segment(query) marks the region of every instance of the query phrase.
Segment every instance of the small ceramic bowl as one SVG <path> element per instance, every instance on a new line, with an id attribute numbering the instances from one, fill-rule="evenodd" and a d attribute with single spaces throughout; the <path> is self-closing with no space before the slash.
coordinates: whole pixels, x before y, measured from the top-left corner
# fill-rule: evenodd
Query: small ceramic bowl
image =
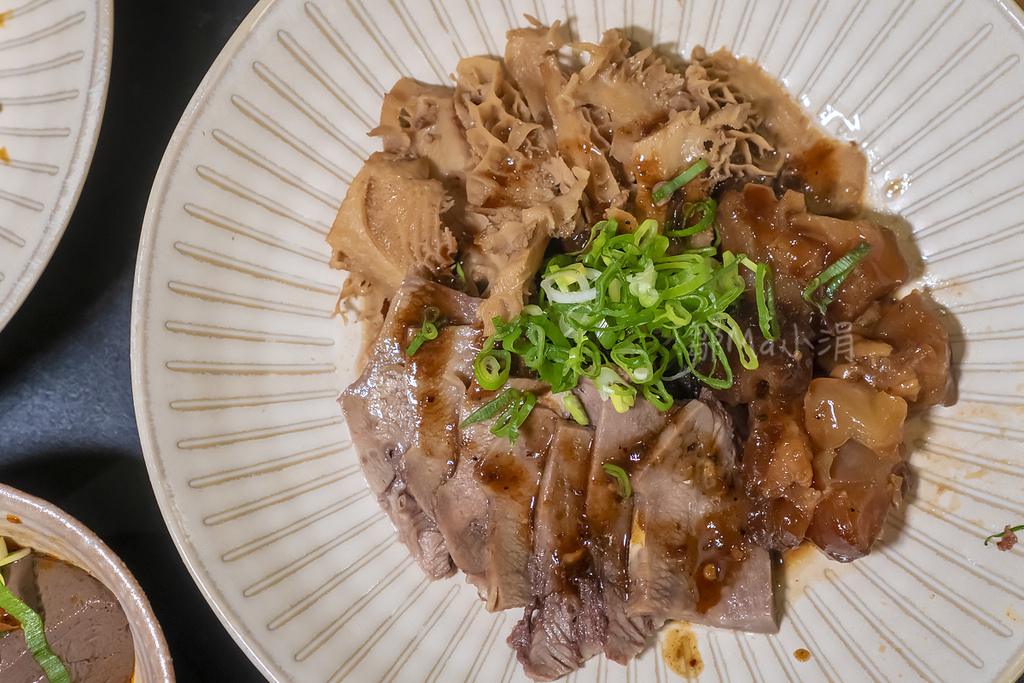
<path id="1" fill-rule="evenodd" d="M 12 539 L 20 545 L 52 555 L 87 571 L 107 587 L 118 600 L 128 619 L 134 643 L 136 662 L 133 683 L 174 683 L 174 677 L 170 654 L 161 629 L 143 591 L 121 560 L 93 533 L 73 517 L 51 504 L 13 488 L 0 484 L 0 535 Z"/>

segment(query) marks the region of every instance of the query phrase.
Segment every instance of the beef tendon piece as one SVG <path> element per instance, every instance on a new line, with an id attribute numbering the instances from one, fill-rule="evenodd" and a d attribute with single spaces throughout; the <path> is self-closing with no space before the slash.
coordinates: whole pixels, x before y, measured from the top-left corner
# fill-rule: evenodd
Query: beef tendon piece
<path id="1" fill-rule="evenodd" d="M 757 544 L 770 549 L 781 550 L 792 548 L 803 542 L 821 494 L 814 486 L 814 450 L 804 426 L 803 402 L 799 400 L 785 401 L 767 397 L 750 403 L 750 433 L 744 447 L 742 463 L 746 490 L 752 503 L 750 523 L 753 536 Z"/>
<path id="2" fill-rule="evenodd" d="M 879 391 L 864 383 L 830 378 L 819 378 L 812 381 L 804 402 L 805 425 L 814 448 L 814 486 L 823 492 L 806 535 L 817 547 L 834 559 L 846 562 L 867 554 L 881 529 L 892 503 L 900 498 L 905 467 L 902 460 L 903 429 L 908 406 L 904 399 Z"/>
<path id="3" fill-rule="evenodd" d="M 756 304 L 748 297 L 743 297 L 739 302 L 732 316 L 744 331 L 759 360 L 756 368 L 747 368 L 741 364 L 737 348 L 731 341 L 726 343 L 726 354 L 735 379 L 729 388 L 714 390 L 715 397 L 731 406 L 742 405 L 771 396 L 777 400 L 791 400 L 803 396 L 811 380 L 814 360 L 813 345 L 814 332 L 806 308 L 782 304 L 776 306 L 779 334 L 776 340 L 767 340 L 760 329 Z M 709 362 L 707 371 L 711 370 Z"/>
<path id="4" fill-rule="evenodd" d="M 723 248 L 738 254 L 743 253 L 756 262 L 768 262 L 773 270 L 776 296 L 779 303 L 809 310 L 810 304 L 803 299 L 803 291 L 820 272 L 864 242 L 872 248 L 842 283 L 834 300 L 827 308 L 830 319 L 837 321 L 852 321 L 867 310 L 875 301 L 887 295 L 907 279 L 908 272 L 894 235 L 890 230 L 866 220 L 850 221 L 808 213 L 803 195 L 789 190 L 778 200 L 770 187 L 749 183 L 742 190 L 727 192 L 721 200 L 718 216 Z"/>
<path id="5" fill-rule="evenodd" d="M 872 319 L 851 328 L 844 352 L 823 355 L 827 371 L 835 378 L 861 380 L 879 390 L 901 397 L 916 408 L 948 403 L 954 396 L 950 371 L 951 354 L 946 329 L 917 289 L 900 299 L 881 303 Z"/>

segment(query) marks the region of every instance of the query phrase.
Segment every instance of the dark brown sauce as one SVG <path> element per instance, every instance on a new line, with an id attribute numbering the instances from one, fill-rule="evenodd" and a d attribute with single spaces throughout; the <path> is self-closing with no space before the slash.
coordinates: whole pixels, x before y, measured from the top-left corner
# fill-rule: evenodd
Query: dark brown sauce
<path id="1" fill-rule="evenodd" d="M 539 460 L 549 450 L 553 434 L 552 423 L 555 415 L 542 409 L 535 409 L 520 428 L 520 435 L 515 446 L 509 447 L 506 440 L 476 459 L 476 475 L 481 483 L 492 491 L 506 494 L 521 503 L 526 503 L 537 495 L 543 470 L 543 462 Z M 492 399 L 499 392 L 485 391 L 474 385 L 469 394 L 475 405 L 483 405 Z M 477 454 L 485 449 L 463 442 L 462 446 Z"/>
<path id="2" fill-rule="evenodd" d="M 835 144 L 829 140 L 823 139 L 801 154 L 790 158 L 790 165 L 793 172 L 809 188 L 822 186 L 834 182 L 833 178 L 838 173 L 838 169 L 835 157 Z"/>
<path id="3" fill-rule="evenodd" d="M 763 240 L 766 234 L 774 232 L 773 220 L 776 204 L 774 192 L 751 188 L 743 192 L 743 199 L 742 210 L 744 219 L 751 227 L 756 237 Z"/>
<path id="4" fill-rule="evenodd" d="M 697 612 L 703 615 L 720 602 L 724 587 L 731 584 L 747 556 L 748 543 L 745 530 L 746 512 L 739 506 L 724 506 L 718 513 L 704 518 L 698 525 L 698 535 L 693 544 L 691 575 L 697 590 Z"/>
<path id="5" fill-rule="evenodd" d="M 664 631 L 662 639 L 662 657 L 668 668 L 681 677 L 692 679 L 698 678 L 704 672 L 704 663 L 698 648 L 698 644 L 696 636 L 688 624 L 683 622 L 676 622 L 669 625 Z"/>
<path id="6" fill-rule="evenodd" d="M 499 451 L 491 454 L 479 460 L 476 469 L 478 478 L 484 485 L 493 490 L 507 491 L 511 494 L 527 491 L 532 495 L 532 489 L 539 483 L 536 477 L 532 477 L 511 453 L 504 453 Z"/>

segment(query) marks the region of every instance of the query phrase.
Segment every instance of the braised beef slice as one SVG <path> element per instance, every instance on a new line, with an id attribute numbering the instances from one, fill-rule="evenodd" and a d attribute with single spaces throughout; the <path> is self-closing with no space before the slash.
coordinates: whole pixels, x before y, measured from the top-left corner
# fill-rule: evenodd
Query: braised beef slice
<path id="1" fill-rule="evenodd" d="M 592 430 L 567 421 L 561 421 L 556 428 L 545 465 L 534 512 L 533 550 L 529 565 L 534 602 L 526 607 L 526 614 L 509 640 L 528 675 L 537 680 L 553 680 L 579 667 L 584 660 L 601 651 L 604 631 L 602 609 L 594 603 L 598 595 L 590 555 L 585 543 L 583 516 L 589 479 Z M 584 605 L 581 593 L 588 596 L 590 604 Z"/>
<path id="2" fill-rule="evenodd" d="M 392 303 L 362 376 L 342 393 L 341 403 L 366 480 L 398 530 L 400 536 L 424 571 L 433 578 L 450 575 L 454 570 L 445 542 L 432 518 L 434 492 L 454 472 L 456 452 L 456 430 L 459 406 L 473 372 L 473 362 L 481 343 L 479 331 L 471 326 L 478 300 L 415 276 L 406 279 Z M 436 339 L 425 342 L 411 358 L 405 351 L 422 324 L 428 306 L 439 308 L 440 333 Z"/>
<path id="3" fill-rule="evenodd" d="M 548 453 L 559 419 L 554 413 L 537 405 L 520 428 L 520 434 L 514 445 L 490 433 L 490 420 L 470 425 L 459 430 L 458 463 L 454 475 L 439 487 L 436 495 L 435 520 L 456 564 L 467 576 L 467 580 L 476 586 L 489 611 L 526 606 L 533 598 L 529 567 L 532 552 L 534 505 Z M 497 392 L 486 392 L 473 385 L 462 404 L 460 421 L 496 396 Z M 539 390 L 539 383 L 513 379 L 510 384 L 522 390 Z"/>
<path id="4" fill-rule="evenodd" d="M 623 413 L 616 411 L 610 401 L 601 401 L 592 383 L 587 379 L 581 383 L 578 392 L 595 425 L 595 432 L 588 490 L 585 508 L 585 522 L 596 574 L 600 580 L 602 598 L 607 614 L 607 633 L 603 651 L 609 659 L 624 664 L 642 651 L 648 638 L 655 630 L 654 622 L 646 616 L 629 617 L 626 613 L 626 598 L 628 587 L 628 552 L 634 497 L 621 497 L 617 481 L 603 469 L 605 464 L 621 467 L 628 473 L 647 452 L 647 444 L 665 425 L 668 415 L 645 400 L 639 400 L 633 408 Z"/>
<path id="5" fill-rule="evenodd" d="M 634 473 L 634 511 L 629 553 L 629 584 L 627 614 L 649 616 L 659 625 L 670 618 L 755 632 L 776 632 L 777 624 L 775 618 L 769 553 L 751 542 L 746 529 L 747 502 L 737 484 L 737 465 L 731 426 L 723 417 L 724 411 L 713 410 L 702 401 L 691 401 L 673 414 Z"/>

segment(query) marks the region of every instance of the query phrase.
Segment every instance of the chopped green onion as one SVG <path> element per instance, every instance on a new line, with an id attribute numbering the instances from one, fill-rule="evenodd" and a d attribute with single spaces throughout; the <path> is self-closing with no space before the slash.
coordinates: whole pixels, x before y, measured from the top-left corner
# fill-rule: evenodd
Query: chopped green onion
<path id="1" fill-rule="evenodd" d="M 536 403 L 537 399 L 536 395 L 531 392 L 521 392 L 514 403 L 497 415 L 490 431 L 495 436 L 508 438 L 510 444 L 514 444 L 519 434 L 519 428 L 526 420 Z"/>
<path id="2" fill-rule="evenodd" d="M 605 366 L 593 381 L 602 398 L 606 400 L 610 399 L 616 411 L 622 413 L 634 405 L 637 389 L 627 382 L 614 370 L 610 366 Z"/>
<path id="3" fill-rule="evenodd" d="M 682 216 L 676 220 L 684 226 L 678 229 L 672 229 L 666 224 L 665 235 L 675 237 L 690 236 L 702 232 L 713 225 L 718 204 L 712 198 L 703 201 L 694 203 L 688 202 L 683 205 L 681 209 Z M 701 217 L 693 226 L 685 227 L 690 218 L 699 213 Z"/>
<path id="4" fill-rule="evenodd" d="M 1014 526 L 1004 530 L 1004 531 L 993 534 L 984 539 L 984 544 L 985 546 L 989 545 L 989 541 L 998 538 L 1002 538 L 1008 532 L 1013 532 L 1024 531 L 1024 525 L 1017 525 L 1019 526 Z"/>
<path id="5" fill-rule="evenodd" d="M 779 325 L 774 302 L 774 282 L 771 267 L 767 264 L 758 264 L 755 273 L 755 297 L 758 309 L 759 325 L 764 338 L 772 342 L 780 337 Z"/>
<path id="6" fill-rule="evenodd" d="M 474 365 L 475 376 L 480 387 L 486 390 L 496 390 L 506 383 L 510 373 L 511 361 L 511 354 L 507 351 L 490 349 L 479 354 L 475 360 Z"/>
<path id="7" fill-rule="evenodd" d="M 648 385 L 644 385 L 640 388 L 645 398 L 660 410 L 668 410 L 673 404 L 674 400 L 665 387 L 663 382 L 659 380 L 658 382 Z"/>
<path id="8" fill-rule="evenodd" d="M 606 463 L 601 466 L 607 474 L 617 480 L 619 496 L 623 498 L 629 498 L 632 493 L 631 483 L 628 475 L 623 468 L 612 464 Z"/>
<path id="9" fill-rule="evenodd" d="M 414 355 L 421 345 L 426 341 L 435 339 L 438 335 L 438 326 L 436 323 L 440 315 L 439 308 L 430 306 L 424 309 L 424 321 L 420 331 L 416 334 L 406 350 L 406 354 L 410 356 Z"/>
<path id="10" fill-rule="evenodd" d="M 708 167 L 708 163 L 705 159 L 700 159 L 672 180 L 666 183 L 653 192 L 651 196 L 653 202 L 658 203 L 676 191 L 698 175 Z"/>
<path id="11" fill-rule="evenodd" d="M 871 250 L 870 243 L 863 242 L 819 273 L 808 285 L 803 292 L 803 298 L 817 308 L 824 315 L 828 306 L 833 301 L 840 286 L 846 278 Z M 816 299 L 812 298 L 817 291 L 824 288 L 820 297 Z"/>
<path id="12" fill-rule="evenodd" d="M 514 444 L 519 435 L 519 429 L 525 421 L 535 405 L 537 400 L 536 395 L 531 392 L 523 392 L 511 387 L 504 391 L 495 398 L 472 413 L 459 425 L 460 429 L 470 425 L 494 418 L 494 422 L 489 431 L 496 436 L 508 438 L 510 443 Z"/>
<path id="13" fill-rule="evenodd" d="M 763 336 L 770 341 L 776 340 L 779 335 L 778 322 L 775 309 L 773 280 L 771 268 L 768 264 L 756 264 L 748 258 L 742 258 L 742 264 L 754 273 L 755 281 L 755 299 L 758 311 L 759 326 Z"/>
<path id="14" fill-rule="evenodd" d="M 573 419 L 579 424 L 585 426 L 589 425 L 590 421 L 580 399 L 572 394 L 565 394 L 563 397 L 563 403 Z"/>
<path id="15" fill-rule="evenodd" d="M 670 239 L 660 234 L 656 221 L 644 221 L 634 233 L 619 232 L 617 222 L 612 218 L 595 224 L 585 250 L 575 254 L 560 254 L 548 260 L 541 272 L 542 285 L 537 302 L 525 306 L 520 314 L 507 322 L 496 316 L 492 321 L 495 331 L 485 342 L 476 366 L 478 384 L 495 390 L 508 379 L 504 372 L 508 364 L 495 348 L 516 356 L 557 394 L 575 389 L 581 376 L 593 380 L 603 397 L 622 413 L 634 404 L 638 394 L 662 409 L 669 409 L 673 401 L 663 382 L 666 373 L 676 377 L 691 374 L 713 388 L 731 387 L 733 375 L 725 344 L 738 349 L 739 361 L 745 368 L 756 368 L 758 360 L 746 334 L 728 311 L 748 287 L 739 270 L 742 265 L 754 272 L 754 291 L 761 329 L 770 340 L 778 336 L 770 268 L 727 251 L 718 256 L 704 248 L 669 254 Z"/>
<path id="16" fill-rule="evenodd" d="M 72 683 L 69 674 L 59 658 L 52 650 L 46 638 L 43 621 L 38 614 L 19 599 L 8 589 L 0 575 L 0 607 L 18 621 L 24 633 L 26 644 L 32 656 L 40 666 L 51 683 Z M 11 553 L 7 553 L 6 544 L 0 537 L 0 550 L 4 554 L 0 559 L 0 565 L 7 564 L 32 552 L 27 548 Z"/>
<path id="17" fill-rule="evenodd" d="M 456 262 L 454 268 L 455 266 L 455 272 L 459 279 L 465 283 L 466 279 L 462 263 L 460 262 Z"/>
<path id="18" fill-rule="evenodd" d="M 508 388 L 491 401 L 485 404 L 467 417 L 459 426 L 460 429 L 472 424 L 484 421 L 492 418 L 498 413 L 510 406 L 515 400 L 519 392 L 513 388 Z"/>

